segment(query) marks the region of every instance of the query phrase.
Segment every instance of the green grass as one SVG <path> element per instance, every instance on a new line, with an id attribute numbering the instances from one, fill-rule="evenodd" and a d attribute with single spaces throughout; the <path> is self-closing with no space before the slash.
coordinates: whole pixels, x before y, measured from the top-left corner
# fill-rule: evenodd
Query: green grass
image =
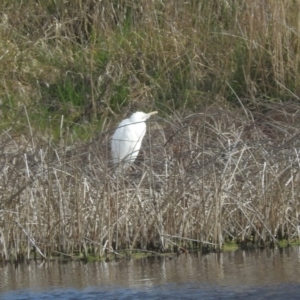
<path id="1" fill-rule="evenodd" d="M 239 249 L 239 246 L 237 245 L 235 241 L 231 242 L 227 242 L 223 245 L 222 250 L 225 251 L 234 251 Z"/>
<path id="2" fill-rule="evenodd" d="M 0 95 L 13 100 L 15 104 L 20 103 L 40 109 L 40 115 L 43 120 L 45 110 L 53 118 L 63 115 L 66 121 L 73 122 L 78 116 L 86 111 L 86 106 L 93 106 L 91 119 L 111 116 L 112 111 L 117 113 L 131 110 L 132 104 L 139 109 L 154 109 L 159 108 L 165 111 L 198 109 L 207 104 L 203 99 L 210 99 L 211 103 L 223 99 L 231 104 L 240 106 L 237 97 L 241 99 L 244 105 L 252 107 L 261 101 L 261 96 L 279 100 L 290 99 L 299 89 L 299 33 L 295 21 L 299 14 L 295 3 L 272 3 L 268 6 L 256 3 L 236 3 L 232 1 L 221 1 L 216 4 L 192 1 L 188 3 L 151 3 L 144 7 L 139 3 L 125 2 L 121 5 L 106 6 L 102 4 L 98 6 L 99 11 L 103 10 L 104 14 L 100 16 L 93 14 L 92 1 L 86 0 L 80 4 L 76 2 L 67 4 L 61 1 L 46 3 L 39 1 L 37 5 L 25 5 L 17 1 L 10 2 L 4 1 L 2 7 L 8 17 L 0 33 L 2 39 L 0 50 L 2 54 L 3 70 L 0 80 Z M 129 83 L 133 76 L 139 82 L 133 86 Z M 23 14 L 15 23 L 14 14 Z M 103 107 L 96 106 L 96 101 L 102 102 Z"/>
<path id="3" fill-rule="evenodd" d="M 44 118 L 44 110 L 50 115 L 64 115 L 67 121 L 73 122 L 79 114 L 88 114 L 86 107 L 92 107 L 92 113 L 86 117 L 91 119 L 131 110 L 132 102 L 137 109 L 188 110 L 201 109 L 206 102 L 239 106 L 241 100 L 246 107 L 258 107 L 262 96 L 270 97 L 276 101 L 295 99 L 299 88 L 299 35 L 296 21 L 299 16 L 299 10 L 295 2 L 271 3 L 267 6 L 258 1 L 247 3 L 237 3 L 233 1 L 221 1 L 215 4 L 210 2 L 166 3 L 149 3 L 125 1 L 122 5 L 107 6 L 103 3 L 96 8 L 91 0 L 69 4 L 57 3 L 50 0 L 26 5 L 18 1 L 2 2 L 2 8 L 7 17 L 0 26 L 2 74 L 0 78 L 0 94 L 3 99 L 9 99 L 14 102 L 11 106 L 17 107 L 17 102 L 27 106 L 30 113 L 31 104 L 42 113 L 34 114 L 35 118 Z M 139 81 L 134 86 L 129 81 L 133 76 Z M 9 120 L 11 112 L 6 112 L 4 116 Z M 95 9 L 99 11 L 99 15 L 94 14 Z"/>

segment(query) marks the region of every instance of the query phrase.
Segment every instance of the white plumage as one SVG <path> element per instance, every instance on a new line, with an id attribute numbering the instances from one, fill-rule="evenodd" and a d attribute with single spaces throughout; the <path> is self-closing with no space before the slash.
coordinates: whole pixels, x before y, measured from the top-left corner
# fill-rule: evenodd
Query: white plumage
<path id="1" fill-rule="evenodd" d="M 115 132 L 112 137 L 111 144 L 112 157 L 115 164 L 122 162 L 129 164 L 134 162 L 138 154 L 141 147 L 142 141 L 145 135 L 146 131 L 146 125 L 145 121 L 152 115 L 158 113 L 155 111 L 147 114 L 142 112 L 136 112 L 130 116 L 130 118 L 123 120 L 118 126 Z"/>

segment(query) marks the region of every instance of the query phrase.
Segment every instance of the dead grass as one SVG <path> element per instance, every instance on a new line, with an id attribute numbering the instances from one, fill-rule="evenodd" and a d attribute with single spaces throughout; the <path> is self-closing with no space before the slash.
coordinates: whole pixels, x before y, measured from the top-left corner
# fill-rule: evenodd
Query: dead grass
<path id="1" fill-rule="evenodd" d="M 91 0 L 67 2 L 43 1 L 28 2 L 6 0 L 1 2 L 0 7 L 3 13 L 0 20 L 0 60 L 1 64 L 0 85 L 0 95 L 2 103 L 2 116 L 9 120 L 14 116 L 15 109 L 26 104 L 36 126 L 47 127 L 45 120 L 49 114 L 53 117 L 64 115 L 67 121 L 79 126 L 97 119 L 110 117 L 116 112 L 126 113 L 131 110 L 151 110 L 155 107 L 167 113 L 178 110 L 196 111 L 214 102 L 224 105 L 239 105 L 238 97 L 248 107 L 259 109 L 262 99 L 269 101 L 299 99 L 299 1 L 211 1 L 167 1 L 140 1 L 104 2 Z"/>
<path id="2" fill-rule="evenodd" d="M 166 120 L 158 118 L 149 124 L 149 131 L 143 143 L 143 150 L 134 168 L 123 174 L 116 174 L 111 165 L 109 143 L 111 132 L 107 130 L 90 143 L 79 143 L 67 147 L 63 135 L 59 144 L 34 134 L 28 138 L 13 136 L 13 128 L 1 134 L 1 148 L 0 251 L 2 259 L 13 260 L 36 257 L 50 257 L 58 254 L 73 255 L 77 254 L 103 256 L 106 252 L 136 249 L 155 251 L 169 251 L 197 247 L 204 249 L 220 249 L 226 240 L 233 240 L 245 247 L 250 244 L 263 247 L 276 245 L 279 240 L 299 238 L 299 126 L 299 105 L 291 103 L 283 105 L 269 105 L 265 114 L 253 113 L 247 110 L 229 111 L 212 105 L 201 112 L 184 116 L 174 115 Z"/>
<path id="3" fill-rule="evenodd" d="M 175 1 L 49 1 L 3 1 L 0 5 L 0 111 L 1 117 L 0 132 L 1 188 L 0 201 L 0 252 L 3 259 L 18 260 L 34 256 L 47 257 L 57 254 L 77 254 L 103 256 L 107 251 L 129 249 L 164 251 L 197 246 L 219 249 L 228 238 L 244 246 L 251 244 L 262 246 L 276 244 L 278 240 L 299 238 L 299 152 L 299 46 L 299 1 Z M 109 139 L 119 114 L 124 116 L 135 110 L 158 110 L 161 118 L 152 123 L 140 157 L 134 169 L 116 177 L 110 161 Z"/>

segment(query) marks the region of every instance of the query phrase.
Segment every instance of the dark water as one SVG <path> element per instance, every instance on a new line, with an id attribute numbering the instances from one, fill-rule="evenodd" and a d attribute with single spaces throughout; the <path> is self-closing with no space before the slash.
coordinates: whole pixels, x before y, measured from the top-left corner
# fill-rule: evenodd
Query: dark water
<path id="1" fill-rule="evenodd" d="M 56 262 L 23 264 L 16 266 L 9 264 L 0 266 L 0 299 L 138 299 L 254 299 L 300 299 L 300 247 L 293 247 L 288 249 L 260 250 L 245 252 L 240 250 L 233 252 L 206 255 L 196 254 L 181 255 L 170 260 L 160 257 L 136 260 L 125 260 L 109 263 L 92 263 L 70 262 L 65 264 Z"/>

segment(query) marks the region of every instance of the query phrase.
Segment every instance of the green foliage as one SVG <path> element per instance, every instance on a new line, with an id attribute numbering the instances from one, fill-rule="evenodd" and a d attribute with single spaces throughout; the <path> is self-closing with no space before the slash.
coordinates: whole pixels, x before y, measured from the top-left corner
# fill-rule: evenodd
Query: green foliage
<path id="1" fill-rule="evenodd" d="M 122 82 L 118 84 L 114 84 L 112 87 L 113 90 L 110 101 L 110 107 L 114 110 L 116 110 L 125 105 L 128 103 L 128 98 L 129 92 L 128 88 L 125 84 L 125 82 Z"/>
<path id="2" fill-rule="evenodd" d="M 2 70 L 0 77 L 0 95 L 2 99 L 10 99 L 12 107 L 26 106 L 30 114 L 36 116 L 52 115 L 52 119 L 64 115 L 67 122 L 77 122 L 87 118 L 90 122 L 103 116 L 108 117 L 112 112 L 129 111 L 133 104 L 136 109 L 157 109 L 165 111 L 184 110 L 197 110 L 208 103 L 221 102 L 225 105 L 242 104 L 246 107 L 258 107 L 262 97 L 275 101 L 296 98 L 300 90 L 300 46 L 297 22 L 300 12 L 297 1 L 273 2 L 267 5 L 260 1 L 194 1 L 182 2 L 173 0 L 168 2 L 152 1 L 113 1 L 109 4 L 104 2 L 96 3 L 92 0 L 76 1 L 66 3 L 51 0 L 28 2 L 6 0 L 0 3 L 0 10 L 6 12 L 0 23 L 0 55 Z M 11 120 L 13 111 L 6 111 L 4 118 Z M 132 84 L 131 78 L 137 79 Z"/>

